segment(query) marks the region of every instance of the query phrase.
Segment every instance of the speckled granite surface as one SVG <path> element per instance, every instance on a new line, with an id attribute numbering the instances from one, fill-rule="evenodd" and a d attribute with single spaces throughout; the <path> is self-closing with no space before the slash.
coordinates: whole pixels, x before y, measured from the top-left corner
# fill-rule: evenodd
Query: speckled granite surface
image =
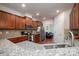
<path id="1" fill-rule="evenodd" d="M 27 49 L 26 52 L 24 49 L 9 41 L 5 39 L 1 39 L 0 42 L 0 50 L 4 52 L 0 54 L 1 55 L 2 55 L 6 56 L 4 55 L 9 56 L 20 56 L 29 55 L 30 51 L 29 53 Z"/>
<path id="2" fill-rule="evenodd" d="M 0 56 L 79 56 L 79 47 L 57 48 L 57 49 L 43 49 L 42 48 L 41 49 L 37 47 L 35 47 L 35 51 L 34 50 L 29 50 L 25 48 L 25 49 L 22 47 L 18 45 L 15 44 L 5 39 L 0 39 Z M 32 42 L 33 46 L 36 46 L 36 44 L 35 45 Z M 32 49 L 33 47 L 31 47 Z M 30 46 L 29 49 L 30 49 Z M 32 46 L 32 45 L 31 46 Z"/>
<path id="3" fill-rule="evenodd" d="M 18 44 L 15 44 L 27 50 L 32 51 L 40 50 L 44 50 L 45 48 L 40 45 L 39 44 L 27 41 L 23 41 L 25 42 L 16 43 Z"/>

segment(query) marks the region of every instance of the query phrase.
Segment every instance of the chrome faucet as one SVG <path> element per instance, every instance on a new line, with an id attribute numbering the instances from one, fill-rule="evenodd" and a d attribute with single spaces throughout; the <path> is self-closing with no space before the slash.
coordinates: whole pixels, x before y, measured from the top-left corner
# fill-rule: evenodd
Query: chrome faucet
<path id="1" fill-rule="evenodd" d="M 71 36 L 71 46 L 74 46 L 74 35 L 72 31 L 69 31 L 69 32 Z"/>
<path id="2" fill-rule="evenodd" d="M 70 46 L 74 46 L 74 35 L 72 31 L 69 31 L 67 34 L 66 40 L 69 40 L 70 41 L 69 45 L 70 43 Z"/>

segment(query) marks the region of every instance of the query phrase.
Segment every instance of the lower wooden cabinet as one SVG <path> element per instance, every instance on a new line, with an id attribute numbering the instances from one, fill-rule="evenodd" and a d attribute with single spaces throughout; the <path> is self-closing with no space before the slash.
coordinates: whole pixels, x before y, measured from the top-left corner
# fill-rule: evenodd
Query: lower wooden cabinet
<path id="1" fill-rule="evenodd" d="M 28 40 L 29 42 L 28 36 L 23 36 L 21 37 L 9 38 L 10 41 L 14 43 L 19 43 L 20 42 L 27 41 Z M 34 42 L 36 43 L 40 43 L 41 39 L 40 41 L 40 34 L 36 34 L 38 35 L 33 35 Z"/>
<path id="2" fill-rule="evenodd" d="M 36 43 L 40 43 L 41 39 L 40 41 L 40 34 L 36 34 L 38 35 L 34 35 L 34 42 Z"/>
<path id="3" fill-rule="evenodd" d="M 23 36 L 21 37 L 9 38 L 10 41 L 14 43 L 17 43 L 28 40 L 28 37 L 27 36 Z"/>

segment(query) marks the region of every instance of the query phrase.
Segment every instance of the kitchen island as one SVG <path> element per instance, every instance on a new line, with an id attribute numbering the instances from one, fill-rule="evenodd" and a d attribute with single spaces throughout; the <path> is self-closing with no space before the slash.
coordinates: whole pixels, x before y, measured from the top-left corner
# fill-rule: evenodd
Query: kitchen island
<path id="1" fill-rule="evenodd" d="M 44 49 L 44 47 L 39 44 L 35 43 L 34 44 L 32 42 L 27 41 L 30 44 L 30 47 L 27 46 L 27 48 L 29 48 L 30 50 L 27 49 L 22 47 L 22 46 L 12 43 L 12 42 L 6 39 L 0 39 L 0 56 L 79 56 L 79 47 L 55 48 L 55 49 Z M 34 47 L 31 47 L 31 46 L 34 46 Z M 38 47 L 36 47 L 38 45 Z M 35 50 L 33 48 L 35 48 Z M 32 48 L 33 50 L 31 50 Z M 39 48 L 38 48 L 39 47 Z"/>

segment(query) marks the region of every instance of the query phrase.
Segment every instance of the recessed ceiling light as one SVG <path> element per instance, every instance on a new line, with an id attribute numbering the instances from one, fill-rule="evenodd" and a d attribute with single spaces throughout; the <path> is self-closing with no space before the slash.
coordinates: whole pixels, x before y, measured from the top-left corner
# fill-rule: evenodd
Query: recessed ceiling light
<path id="1" fill-rule="evenodd" d="M 26 7 L 26 5 L 24 4 L 22 4 L 22 7 Z"/>
<path id="2" fill-rule="evenodd" d="M 47 17 L 43 17 L 43 20 L 47 19 L 45 18 Z"/>
<path id="3" fill-rule="evenodd" d="M 39 16 L 39 13 L 36 13 L 37 16 Z"/>
<path id="4" fill-rule="evenodd" d="M 59 10 L 56 10 L 57 13 L 59 13 Z"/>

